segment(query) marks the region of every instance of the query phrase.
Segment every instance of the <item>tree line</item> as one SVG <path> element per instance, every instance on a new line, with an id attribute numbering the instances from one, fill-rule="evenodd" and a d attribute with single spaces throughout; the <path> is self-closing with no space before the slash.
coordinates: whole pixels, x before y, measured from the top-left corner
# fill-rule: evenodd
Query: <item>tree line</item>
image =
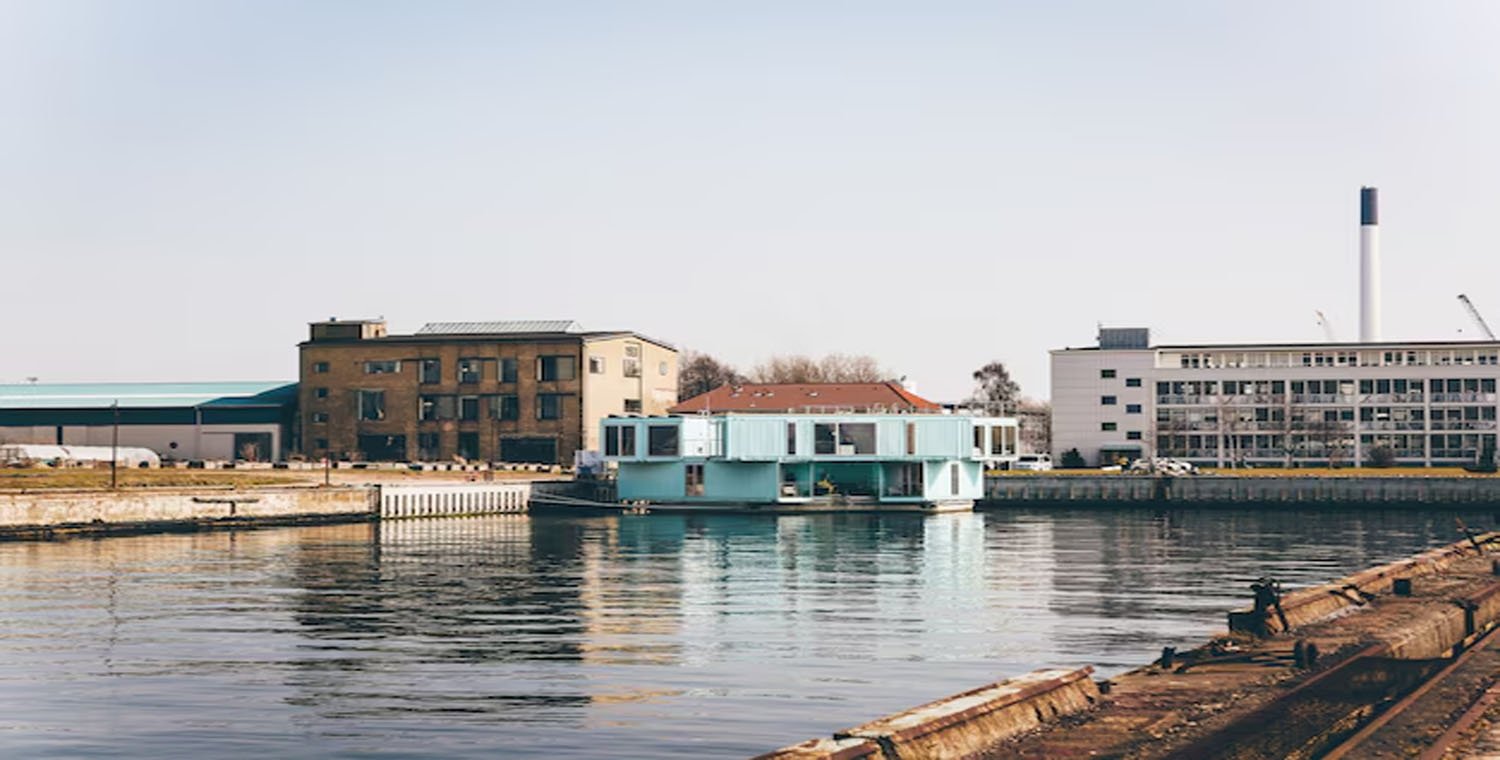
<path id="1" fill-rule="evenodd" d="M 832 353 L 819 358 L 802 355 L 779 355 L 770 357 L 744 374 L 731 364 L 705 353 L 688 350 L 679 357 L 678 398 L 685 400 L 722 386 L 749 383 L 835 383 L 902 382 L 906 379 L 889 370 L 872 356 Z M 1016 416 L 1019 420 L 1022 446 L 1028 451 L 1050 451 L 1051 404 L 1047 402 L 1023 397 L 1020 388 L 1001 361 L 991 361 L 972 373 L 974 389 L 961 405 L 976 412 L 993 416 Z"/>

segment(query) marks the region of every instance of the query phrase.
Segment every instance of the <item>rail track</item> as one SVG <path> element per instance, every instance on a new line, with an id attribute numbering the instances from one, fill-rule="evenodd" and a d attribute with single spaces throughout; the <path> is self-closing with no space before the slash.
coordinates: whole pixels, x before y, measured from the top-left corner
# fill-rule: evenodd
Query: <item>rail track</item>
<path id="1" fill-rule="evenodd" d="M 1417 660 L 1393 658 L 1387 644 L 1374 644 L 1344 656 L 1261 707 L 1167 755 L 1172 760 L 1265 760 L 1269 758 L 1348 760 L 1419 757 L 1423 760 L 1440 760 L 1500 696 L 1500 625 L 1488 629 L 1474 632 L 1460 653 L 1449 659 Z M 1499 583 L 1484 592 L 1484 597 L 1500 589 Z"/>

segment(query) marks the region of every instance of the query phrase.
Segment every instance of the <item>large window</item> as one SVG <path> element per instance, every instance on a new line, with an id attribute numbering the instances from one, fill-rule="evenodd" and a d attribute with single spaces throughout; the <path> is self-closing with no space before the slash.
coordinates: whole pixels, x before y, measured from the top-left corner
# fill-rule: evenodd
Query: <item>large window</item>
<path id="1" fill-rule="evenodd" d="M 624 376 L 629 377 L 637 378 L 641 376 L 640 361 L 634 358 L 626 358 L 622 360 L 622 368 Z"/>
<path id="2" fill-rule="evenodd" d="M 542 381 L 563 381 L 576 379 L 576 357 L 564 355 L 549 355 L 537 357 L 537 380 Z"/>
<path id="3" fill-rule="evenodd" d="M 429 395 L 419 396 L 419 419 L 423 421 L 450 420 L 455 419 L 455 398 L 451 396 Z"/>
<path id="4" fill-rule="evenodd" d="M 482 363 L 480 359 L 474 358 L 465 358 L 458 361 L 458 374 L 460 383 L 473 384 L 481 382 L 482 376 Z"/>
<path id="5" fill-rule="evenodd" d="M 537 418 L 543 420 L 554 420 L 563 419 L 565 394 L 537 394 Z"/>
<path id="6" fill-rule="evenodd" d="M 385 420 L 385 393 L 381 390 L 359 390 L 358 395 L 358 419 L 368 421 Z"/>
<path id="7" fill-rule="evenodd" d="M 623 402 L 623 411 L 626 413 L 642 413 L 642 401 L 639 399 L 625 399 Z"/>
<path id="8" fill-rule="evenodd" d="M 460 458 L 471 461 L 480 459 L 479 446 L 479 435 L 475 432 L 460 432 L 458 438 L 458 448 L 457 453 Z"/>
<path id="9" fill-rule="evenodd" d="M 441 359 L 421 359 L 419 367 L 419 382 L 422 384 L 437 384 L 441 383 Z"/>
<path id="10" fill-rule="evenodd" d="M 490 397 L 490 409 L 491 417 L 498 420 L 509 421 L 519 420 L 519 396 L 510 394 Z"/>
<path id="11" fill-rule="evenodd" d="M 620 426 L 610 426 L 605 428 L 605 455 L 630 457 L 635 455 L 635 446 L 636 430 L 633 425 L 622 425 Z"/>
<path id="12" fill-rule="evenodd" d="M 874 423 L 815 423 L 814 429 L 815 454 L 832 455 L 872 455 L 876 453 L 876 427 Z"/>
<path id="13" fill-rule="evenodd" d="M 650 425 L 648 429 L 648 456 L 676 456 L 679 452 L 679 428 L 675 425 Z"/>
<path id="14" fill-rule="evenodd" d="M 440 435 L 437 433 L 419 433 L 417 438 L 418 444 L 418 449 L 417 456 L 420 461 L 435 461 L 441 459 L 440 446 Z"/>
<path id="15" fill-rule="evenodd" d="M 364 363 L 364 370 L 365 374 L 391 374 L 400 372 L 400 361 L 396 360 L 386 360 L 384 361 L 368 361 Z"/>
<path id="16" fill-rule="evenodd" d="M 516 383 L 518 374 L 517 367 L 517 360 L 514 358 L 501 358 L 498 364 L 498 378 L 500 383 Z"/>
<path id="17" fill-rule="evenodd" d="M 590 356 L 588 359 L 589 372 L 592 374 L 604 374 L 606 365 L 605 358 L 600 356 Z"/>
<path id="18" fill-rule="evenodd" d="M 479 419 L 479 396 L 460 396 L 458 400 L 459 419 L 469 421 Z"/>

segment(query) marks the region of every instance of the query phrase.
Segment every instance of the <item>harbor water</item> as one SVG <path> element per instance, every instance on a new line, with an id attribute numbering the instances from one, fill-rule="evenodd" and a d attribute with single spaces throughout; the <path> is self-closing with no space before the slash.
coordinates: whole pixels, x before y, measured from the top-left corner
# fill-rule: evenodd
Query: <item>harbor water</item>
<path id="1" fill-rule="evenodd" d="M 1267 575 L 1293 586 L 1320 582 L 1457 539 L 1454 516 L 1485 529 L 1496 519 L 1488 510 L 1026 510 L 947 515 L 615 516 L 508 515 L 337 526 L 0 544 L 0 755 L 7 757 L 745 757 L 1038 667 L 1093 665 L 1104 675 L 1146 663 L 1165 646 L 1189 647 L 1224 627 L 1225 612 L 1249 600 L 1248 583 Z"/>

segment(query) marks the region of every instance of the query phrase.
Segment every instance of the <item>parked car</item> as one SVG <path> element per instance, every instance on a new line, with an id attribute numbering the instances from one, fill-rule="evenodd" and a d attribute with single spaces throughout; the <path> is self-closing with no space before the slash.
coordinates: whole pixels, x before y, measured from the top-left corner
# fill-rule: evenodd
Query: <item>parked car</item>
<path id="1" fill-rule="evenodd" d="M 1170 475 L 1185 475 L 1198 473 L 1197 467 L 1190 462 L 1163 457 L 1151 458 L 1153 459 L 1141 458 L 1131 463 L 1130 472 L 1151 472 Z"/>
<path id="2" fill-rule="evenodd" d="M 1052 461 L 1049 454 L 1021 454 L 1017 459 L 1012 466 L 1012 469 L 1018 470 L 1037 471 L 1049 471 L 1053 469 Z"/>

